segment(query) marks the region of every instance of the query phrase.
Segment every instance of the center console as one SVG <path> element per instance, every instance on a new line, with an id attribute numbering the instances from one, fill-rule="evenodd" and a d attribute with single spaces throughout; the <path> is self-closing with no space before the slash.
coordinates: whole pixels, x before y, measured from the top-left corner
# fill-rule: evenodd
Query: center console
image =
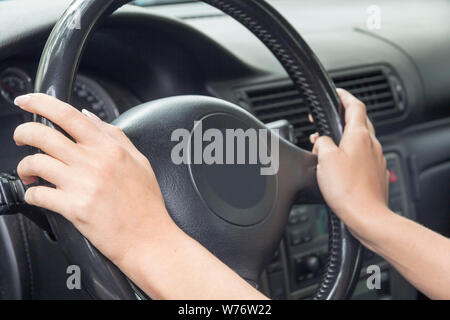
<path id="1" fill-rule="evenodd" d="M 328 253 L 328 208 L 323 205 L 294 205 L 291 211 L 285 235 L 278 250 L 263 275 L 261 283 L 264 292 L 274 299 L 306 299 L 311 297 L 315 292 L 322 278 L 327 263 Z M 392 284 L 399 281 L 405 282 L 387 262 L 372 252 L 366 249 L 361 274 L 353 295 L 353 299 L 389 299 L 396 298 L 396 287 Z M 404 175 L 401 164 L 400 157 L 395 153 L 389 153 L 385 155 L 390 173 L 389 204 L 390 209 L 398 214 L 407 216 L 407 196 L 404 181 Z M 379 266 L 381 273 L 381 284 L 380 289 L 369 289 L 366 283 L 368 278 L 372 273 L 368 273 L 366 268 L 371 265 Z"/>

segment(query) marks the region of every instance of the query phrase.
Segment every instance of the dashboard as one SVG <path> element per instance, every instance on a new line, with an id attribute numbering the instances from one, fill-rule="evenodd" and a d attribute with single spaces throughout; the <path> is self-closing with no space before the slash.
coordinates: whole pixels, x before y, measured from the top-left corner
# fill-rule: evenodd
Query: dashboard
<path id="1" fill-rule="evenodd" d="M 337 86 L 349 90 L 365 103 L 383 147 L 391 174 L 389 204 L 392 210 L 450 237 L 450 185 L 450 58 L 449 24 L 450 4 L 446 1 L 378 1 L 384 12 L 382 29 L 369 31 L 365 25 L 365 10 L 372 1 L 336 1 L 276 0 L 274 4 L 300 32 L 319 57 Z M 244 28 L 220 12 L 203 4 L 193 3 L 143 8 L 128 5 L 118 10 L 92 37 L 85 51 L 74 87 L 72 104 L 79 109 L 85 108 L 109 122 L 128 109 L 145 101 L 176 95 L 194 94 L 214 96 L 233 102 L 248 110 L 265 123 L 286 118 L 294 127 L 296 144 L 306 149 L 312 148 L 307 137 L 316 129 L 307 119 L 308 111 L 284 71 L 268 50 Z M 68 5 L 69 0 L 25 0 L 0 2 L 0 141 L 3 151 L 0 155 L 1 171 L 12 171 L 27 150 L 15 146 L 11 139 L 15 127 L 30 117 L 17 109 L 12 103 L 15 96 L 33 91 L 34 77 L 42 48 L 54 23 Z M 287 228 L 279 248 L 261 278 L 261 290 L 273 299 L 300 299 L 309 298 L 321 280 L 326 262 L 328 240 L 327 209 L 323 206 L 297 203 L 292 209 Z M 26 221 L 28 233 L 24 236 L 32 248 L 30 255 L 16 264 L 31 264 L 34 289 L 29 295 L 34 298 L 87 298 L 81 293 L 67 292 L 56 283 L 65 283 L 65 273 L 55 271 L 50 278 L 48 271 L 56 268 L 48 263 L 65 265 L 67 261 L 54 241 Z M 366 250 L 364 265 L 353 298 L 358 299 L 415 299 L 423 297 L 380 257 Z M 368 290 L 365 282 L 368 276 L 367 266 L 377 264 L 382 272 L 382 290 Z M 18 23 L 15 12 L 20 13 L 20 20 L 30 23 Z M 9 221 L 10 229 L 15 222 Z"/>

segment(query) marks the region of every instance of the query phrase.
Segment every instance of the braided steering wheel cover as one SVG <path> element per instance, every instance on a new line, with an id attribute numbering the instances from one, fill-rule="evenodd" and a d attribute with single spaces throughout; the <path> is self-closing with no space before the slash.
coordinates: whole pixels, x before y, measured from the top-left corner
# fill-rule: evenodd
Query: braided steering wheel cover
<path id="1" fill-rule="evenodd" d="M 263 0 L 202 0 L 232 17 L 243 25 L 265 44 L 282 65 L 305 100 L 314 119 L 319 134 L 329 136 L 338 144 L 342 135 L 343 112 L 334 85 L 327 73 L 314 53 L 294 28 L 273 7 Z M 55 27 L 45 47 L 37 73 L 35 92 L 52 92 L 59 100 L 70 101 L 73 83 L 81 55 L 90 35 L 97 25 L 119 7 L 131 1 L 129 0 L 74 0 L 71 5 Z M 324 277 L 313 299 L 343 299 L 348 297 L 352 292 L 359 274 L 362 260 L 362 246 L 349 232 L 343 223 L 333 213 L 329 211 L 329 257 Z M 96 7 L 96 15 L 84 29 L 84 33 L 77 30 L 67 31 L 65 35 L 67 39 L 73 38 L 82 45 L 79 51 L 71 51 L 63 60 L 51 56 L 52 48 L 60 35 L 57 31 L 67 26 L 77 10 L 87 10 Z M 57 81 L 47 75 L 55 70 L 62 70 L 61 74 L 71 74 L 71 81 Z M 48 124 L 48 120 L 36 115 L 34 120 Z M 67 66 L 66 61 L 76 61 L 76 66 Z M 61 219 L 51 215 L 50 223 Z"/>

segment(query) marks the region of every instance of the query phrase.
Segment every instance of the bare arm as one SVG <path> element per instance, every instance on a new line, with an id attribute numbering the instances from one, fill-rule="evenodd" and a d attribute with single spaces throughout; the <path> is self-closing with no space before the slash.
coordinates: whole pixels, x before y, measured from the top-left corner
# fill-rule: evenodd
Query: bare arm
<path id="1" fill-rule="evenodd" d="M 160 239 L 157 243 L 140 238 L 142 245 L 131 250 L 124 260 L 117 262 L 119 267 L 153 299 L 199 300 L 262 300 L 267 298 L 244 280 L 236 273 L 218 259 L 196 241 L 181 232 L 173 231 L 166 233 L 164 238 Z"/>
<path id="2" fill-rule="evenodd" d="M 388 261 L 409 281 L 418 289 L 432 299 L 450 299 L 450 240 L 410 220 L 392 213 L 385 219 L 381 219 L 374 225 L 368 225 L 362 233 L 361 240 L 363 244 L 383 257 Z"/>

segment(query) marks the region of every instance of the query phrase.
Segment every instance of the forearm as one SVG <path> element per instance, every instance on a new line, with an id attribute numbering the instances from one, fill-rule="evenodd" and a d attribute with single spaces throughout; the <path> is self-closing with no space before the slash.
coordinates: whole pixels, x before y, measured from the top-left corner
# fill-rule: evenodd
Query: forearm
<path id="1" fill-rule="evenodd" d="M 412 221 L 398 215 L 388 213 L 379 215 L 381 218 L 367 226 L 361 241 L 370 249 L 382 256 L 388 261 L 409 281 L 418 289 L 432 299 L 450 299 L 450 240 Z"/>
<path id="2" fill-rule="evenodd" d="M 214 300 L 219 299 L 223 300 L 234 299 L 265 299 L 267 298 L 249 284 L 197 242 L 180 230 L 170 228 L 169 232 L 165 232 L 155 241 L 154 237 L 148 241 L 143 241 L 131 248 L 125 259 L 118 264 L 124 273 L 153 299 L 186 299 L 190 300 L 203 299 Z"/>

